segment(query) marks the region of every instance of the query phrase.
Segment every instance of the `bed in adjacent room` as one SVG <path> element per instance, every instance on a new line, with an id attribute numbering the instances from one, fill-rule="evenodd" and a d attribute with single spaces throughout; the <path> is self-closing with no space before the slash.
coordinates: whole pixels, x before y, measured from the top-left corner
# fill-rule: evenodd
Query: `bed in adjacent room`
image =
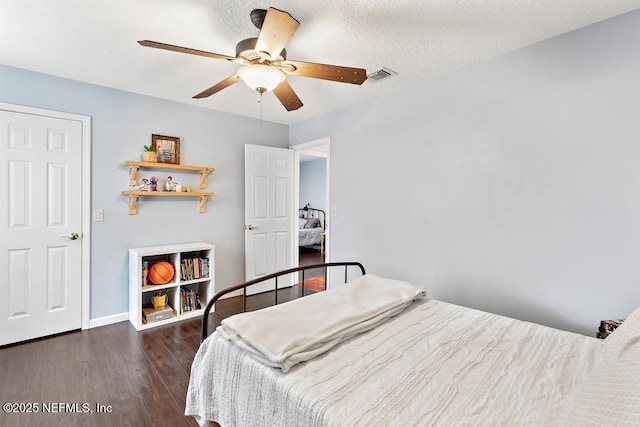
<path id="1" fill-rule="evenodd" d="M 323 243 L 324 233 L 326 225 L 325 213 L 324 210 L 313 208 L 311 208 L 308 203 L 305 207 L 299 209 L 299 228 L 298 232 L 299 236 L 299 247 L 306 248 L 321 249 Z"/>
<path id="2" fill-rule="evenodd" d="M 267 425 L 290 426 L 344 426 L 471 425 L 476 426 L 555 425 L 632 425 L 640 423 L 640 309 L 633 314 L 605 341 L 423 297 L 424 291 L 411 284 L 367 274 L 342 286 L 274 307 L 230 317 L 210 336 L 203 341 L 194 361 L 187 399 L 186 414 L 195 416 L 203 426 L 215 421 L 224 427 Z"/>

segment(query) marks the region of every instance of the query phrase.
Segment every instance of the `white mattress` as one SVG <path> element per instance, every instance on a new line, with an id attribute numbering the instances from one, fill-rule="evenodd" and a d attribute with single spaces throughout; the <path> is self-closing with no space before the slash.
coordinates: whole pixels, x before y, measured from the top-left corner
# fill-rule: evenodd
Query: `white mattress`
<path id="1" fill-rule="evenodd" d="M 558 419 L 567 396 L 593 367 L 603 341 L 450 304 L 435 300 L 423 300 L 415 303 L 403 313 L 375 329 L 351 339 L 321 356 L 298 365 L 285 374 L 278 369 L 266 366 L 214 333 L 203 343 L 194 360 L 185 413 L 196 417 L 202 425 L 214 420 L 224 426 L 349 426 L 468 425 L 479 426 L 550 425 Z"/>

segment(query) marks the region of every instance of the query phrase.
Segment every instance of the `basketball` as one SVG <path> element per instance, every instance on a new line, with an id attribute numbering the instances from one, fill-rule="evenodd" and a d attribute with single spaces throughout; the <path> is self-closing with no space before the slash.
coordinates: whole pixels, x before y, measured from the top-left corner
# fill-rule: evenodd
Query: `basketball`
<path id="1" fill-rule="evenodd" d="M 150 266 L 148 274 L 148 280 L 152 283 L 158 285 L 166 284 L 173 279 L 174 273 L 174 266 L 168 262 L 164 261 L 160 261 L 153 264 Z"/>

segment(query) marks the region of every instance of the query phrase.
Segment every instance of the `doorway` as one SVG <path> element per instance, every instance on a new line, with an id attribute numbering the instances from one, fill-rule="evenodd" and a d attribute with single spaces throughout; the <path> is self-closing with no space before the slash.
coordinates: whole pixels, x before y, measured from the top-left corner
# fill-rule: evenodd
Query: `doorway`
<path id="1" fill-rule="evenodd" d="M 329 262 L 330 258 L 330 233 L 329 154 L 330 142 L 328 137 L 323 139 L 290 147 L 286 149 L 264 146 L 245 145 L 245 281 L 270 273 L 295 266 Z M 322 221 L 322 240 L 316 243 L 314 258 L 303 257 L 301 263 L 299 242 L 300 228 L 299 213 L 308 203 L 313 208 L 310 201 L 300 202 L 300 172 L 301 156 L 304 162 L 319 159 L 324 159 L 324 197 L 319 199 L 317 203 L 323 206 L 325 217 Z M 274 287 L 269 283 L 265 283 L 262 287 L 253 287 L 250 293 L 263 292 Z M 324 272 L 315 269 L 309 272 L 324 278 Z M 281 287 L 292 286 L 296 281 L 286 284 L 280 284 Z"/>
<path id="2" fill-rule="evenodd" d="M 308 265 L 328 262 L 330 249 L 330 176 L 329 172 L 330 154 L 330 138 L 325 138 L 290 147 L 296 151 L 297 169 L 297 181 L 296 196 L 298 201 L 296 213 L 298 217 L 298 265 Z M 324 273 L 322 269 L 308 270 L 306 275 L 309 279 L 309 284 L 305 279 L 305 286 L 314 291 L 325 290 Z"/>

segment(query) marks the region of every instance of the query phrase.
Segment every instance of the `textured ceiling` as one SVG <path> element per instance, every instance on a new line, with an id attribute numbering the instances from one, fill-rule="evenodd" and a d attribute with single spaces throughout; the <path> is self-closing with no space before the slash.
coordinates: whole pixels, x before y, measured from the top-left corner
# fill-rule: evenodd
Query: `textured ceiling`
<path id="1" fill-rule="evenodd" d="M 302 24 L 286 47 L 289 59 L 366 68 L 369 73 L 384 66 L 398 73 L 395 77 L 378 82 L 367 81 L 361 86 L 290 76 L 288 80 L 304 103 L 302 109 L 287 113 L 272 93 L 266 94 L 262 104 L 262 119 L 288 124 L 307 119 L 482 60 L 639 8 L 640 0 L 405 0 L 294 1 L 150 0 L 0 0 L 0 62 L 7 65 L 256 118 L 260 117 L 257 94 L 240 82 L 206 99 L 196 101 L 191 97 L 236 72 L 238 65 L 224 61 L 141 47 L 135 41 L 147 39 L 235 56 L 235 44 L 242 39 L 259 35 L 248 16 L 252 9 L 272 6 L 288 12 Z"/>

